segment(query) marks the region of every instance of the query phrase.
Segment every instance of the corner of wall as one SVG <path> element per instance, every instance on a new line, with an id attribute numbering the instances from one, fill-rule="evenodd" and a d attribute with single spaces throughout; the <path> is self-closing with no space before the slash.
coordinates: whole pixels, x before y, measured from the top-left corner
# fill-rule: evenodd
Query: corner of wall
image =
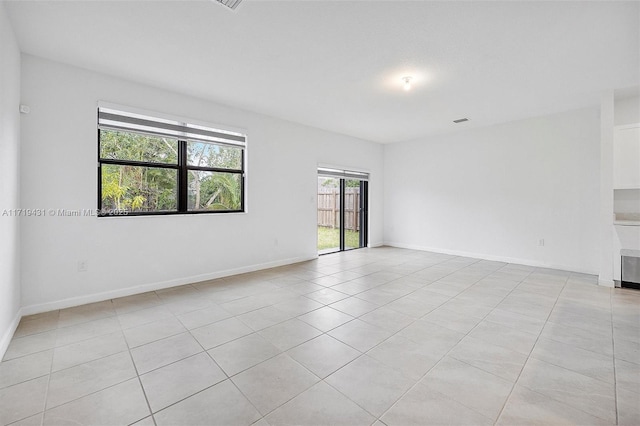
<path id="1" fill-rule="evenodd" d="M 21 89 L 21 63 L 20 50 L 5 8 L 5 2 L 0 0 L 0 183 L 0 230 L 0 257 L 2 261 L 0 265 L 0 359 L 2 359 L 21 318 L 20 246 L 20 219 L 13 211 L 20 207 L 20 118 L 19 109 Z"/>
<path id="2" fill-rule="evenodd" d="M 613 213 L 614 209 L 613 190 L 613 146 L 614 124 L 614 93 L 612 90 L 605 93 L 601 96 L 600 115 L 600 245 L 600 254 L 599 285 L 613 287 Z"/>
<path id="3" fill-rule="evenodd" d="M 3 334 L 0 338 L 0 360 L 2 360 L 7 350 L 15 332 L 19 324 L 23 314 L 22 309 L 18 309 L 18 310 L 12 321 L 9 323 Z"/>

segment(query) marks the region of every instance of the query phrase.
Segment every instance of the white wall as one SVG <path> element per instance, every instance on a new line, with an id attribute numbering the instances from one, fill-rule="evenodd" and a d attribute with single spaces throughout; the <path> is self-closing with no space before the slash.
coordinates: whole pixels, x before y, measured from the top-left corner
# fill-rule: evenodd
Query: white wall
<path id="1" fill-rule="evenodd" d="M 3 215 L 5 210 L 17 209 L 20 204 L 19 162 L 20 142 L 20 116 L 18 111 L 20 100 L 20 52 L 9 21 L 6 14 L 4 2 L 0 2 L 0 359 L 4 353 L 19 319 L 20 299 L 19 218 Z"/>
<path id="2" fill-rule="evenodd" d="M 614 104 L 614 114 L 615 116 L 614 121 L 615 125 L 622 125 L 640 123 L 640 97 L 636 96 L 629 96 L 631 97 L 616 98 Z"/>
<path id="3" fill-rule="evenodd" d="M 540 117 L 437 137 L 385 146 L 385 243 L 401 247 L 418 248 L 593 273 L 597 273 L 599 266 L 599 161 L 600 125 L 597 107 Z M 544 247 L 538 246 L 540 239 L 544 239 Z"/>
<path id="4" fill-rule="evenodd" d="M 96 104 L 100 100 L 246 130 L 248 137 L 248 214 L 109 218 L 85 217 L 50 217 L 24 218 L 22 229 L 22 303 L 28 313 L 166 286 L 316 257 L 316 171 L 318 163 L 340 165 L 371 172 L 370 240 L 373 245 L 382 241 L 383 149 L 381 145 L 331 133 L 145 86 L 30 56 L 23 55 L 22 102 L 31 106 L 31 113 L 22 119 L 22 207 L 64 209 L 95 208 L 97 203 L 96 174 L 97 143 Z M 88 272 L 77 272 L 78 260 L 88 260 Z"/>
<path id="5" fill-rule="evenodd" d="M 599 168 L 600 184 L 600 263 L 598 283 L 610 287 L 614 287 L 614 271 L 612 257 L 614 247 L 613 228 L 614 194 L 613 190 L 614 174 L 614 151 L 613 147 L 614 133 L 614 91 L 607 91 L 602 94 L 600 105 L 600 164 Z"/>
<path id="6" fill-rule="evenodd" d="M 620 251 L 623 249 L 640 250 L 640 226 L 623 226 L 617 225 L 613 227 L 613 246 L 612 250 L 613 276 L 613 280 L 621 281 L 621 262 Z M 614 124 L 618 126 L 640 123 L 640 97 L 636 96 L 616 98 L 614 104 Z M 620 213 L 637 213 L 640 208 L 640 189 L 628 190 L 615 191 L 614 200 L 614 211 Z M 613 163 L 614 169 L 620 165 Z"/>

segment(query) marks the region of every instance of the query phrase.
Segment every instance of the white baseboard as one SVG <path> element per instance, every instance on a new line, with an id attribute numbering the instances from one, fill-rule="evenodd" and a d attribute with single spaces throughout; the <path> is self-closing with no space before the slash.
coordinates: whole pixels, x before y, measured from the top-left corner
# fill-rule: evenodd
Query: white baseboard
<path id="1" fill-rule="evenodd" d="M 561 270 L 593 275 L 598 275 L 597 271 L 583 269 L 574 265 L 567 265 L 544 262 L 529 259 L 515 258 L 503 256 L 493 255 L 482 253 L 469 252 L 458 250 L 445 249 L 433 247 L 426 247 L 418 245 L 408 244 L 397 242 L 385 242 L 384 245 L 395 247 L 422 251 L 426 251 L 445 254 L 482 259 L 485 260 L 505 262 L 537 267 Z"/>
<path id="2" fill-rule="evenodd" d="M 381 247 L 385 245 L 384 242 L 373 242 L 368 244 L 368 247 L 371 248 Z"/>
<path id="3" fill-rule="evenodd" d="M 22 316 L 30 315 L 92 303 L 158 290 L 164 289 L 176 286 L 210 280 L 218 278 L 282 266 L 317 259 L 317 255 L 292 258 L 252 265 L 231 269 L 170 280 L 103 292 L 64 299 L 56 301 L 29 305 L 21 308 L 21 312 Z"/>
<path id="4" fill-rule="evenodd" d="M 602 279 L 598 279 L 598 285 L 612 288 L 616 287 L 615 281 L 614 280 Z"/>
<path id="5" fill-rule="evenodd" d="M 0 340 L 0 360 L 2 360 L 7 350 L 15 332 L 23 315 L 22 309 L 19 309 L 9 326 L 5 331 Z"/>

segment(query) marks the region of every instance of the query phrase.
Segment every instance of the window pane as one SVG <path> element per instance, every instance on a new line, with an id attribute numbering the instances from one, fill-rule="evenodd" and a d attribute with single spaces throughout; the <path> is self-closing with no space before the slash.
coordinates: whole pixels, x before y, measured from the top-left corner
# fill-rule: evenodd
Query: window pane
<path id="1" fill-rule="evenodd" d="M 210 172 L 189 170 L 188 179 L 188 210 L 234 210 L 238 211 L 242 209 L 241 179 L 241 175 L 236 173 Z"/>
<path id="2" fill-rule="evenodd" d="M 189 141 L 187 147 L 187 157 L 189 166 L 219 168 L 241 170 L 242 166 L 242 149 L 234 147 L 222 146 L 211 143 Z"/>
<path id="3" fill-rule="evenodd" d="M 133 212 L 150 212 L 177 211 L 177 170 L 173 169 L 146 167 L 114 165 L 103 165 L 101 166 L 102 174 L 102 208 L 103 212 L 110 210 L 121 210 Z"/>
<path id="4" fill-rule="evenodd" d="M 178 141 L 170 138 L 150 136 L 134 133 L 113 131 L 111 130 L 100 130 L 100 154 L 101 158 L 105 159 L 138 161 L 171 164 L 177 164 Z"/>
<path id="5" fill-rule="evenodd" d="M 360 191 L 361 181 L 354 179 L 345 179 L 344 210 L 345 247 L 345 249 L 360 248 L 360 212 L 361 196 Z"/>
<path id="6" fill-rule="evenodd" d="M 340 202 L 341 198 L 340 189 L 340 179 L 325 177 L 318 177 L 318 186 L 317 197 L 318 203 L 317 220 L 318 243 L 317 247 L 320 254 L 332 253 L 340 250 Z"/>

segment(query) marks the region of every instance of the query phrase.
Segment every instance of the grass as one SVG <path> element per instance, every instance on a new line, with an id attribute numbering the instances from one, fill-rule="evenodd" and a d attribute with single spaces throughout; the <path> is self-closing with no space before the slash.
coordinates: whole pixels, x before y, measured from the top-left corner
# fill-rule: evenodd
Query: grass
<path id="1" fill-rule="evenodd" d="M 322 227 L 318 226 L 318 252 L 327 249 L 339 247 L 339 229 L 334 229 L 326 227 Z M 346 247 L 355 248 L 359 247 L 359 232 L 345 230 L 345 243 Z"/>

